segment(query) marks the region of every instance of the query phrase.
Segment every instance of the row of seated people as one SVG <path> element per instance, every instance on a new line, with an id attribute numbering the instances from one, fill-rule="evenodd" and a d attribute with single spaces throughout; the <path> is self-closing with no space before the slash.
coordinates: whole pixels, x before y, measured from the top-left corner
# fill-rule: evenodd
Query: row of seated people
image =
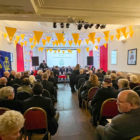
<path id="1" fill-rule="evenodd" d="M 22 113 L 23 113 L 28 109 L 32 107 L 39 107 L 45 110 L 47 114 L 48 126 L 48 130 L 52 136 L 53 135 L 56 133 L 56 132 L 58 128 L 57 118 L 56 120 L 55 116 L 57 113 L 56 114 L 56 109 L 55 109 L 51 98 L 46 97 L 42 96 L 43 91 L 43 87 L 41 83 L 37 82 L 33 84 L 32 91 L 32 96 L 27 98 L 28 99 L 23 100 L 19 100 L 15 98 L 14 88 L 10 86 L 6 86 L 1 88 L 0 91 L 0 107 L 4 107 L 9 108 L 9 109 L 18 111 Z"/>
<path id="2" fill-rule="evenodd" d="M 89 79 L 90 74 L 95 73 L 96 73 L 97 77 L 98 75 L 99 81 L 102 81 L 104 77 L 105 73 L 103 70 L 104 69 L 97 69 L 96 72 L 94 67 L 89 68 L 91 67 L 82 68 L 81 69 L 79 64 L 77 64 L 75 68 L 73 70 L 71 75 L 70 76 L 70 82 L 71 92 L 73 93 L 77 90 L 75 89 L 79 89 L 81 82 L 83 82 L 82 80 L 79 84 L 79 79 L 83 78 L 87 80 Z"/>
<path id="3" fill-rule="evenodd" d="M 90 100 L 90 106 L 91 114 L 95 114 L 93 116 L 93 125 L 95 125 L 96 127 L 98 120 L 99 122 L 99 118 L 101 106 L 104 101 L 109 98 L 116 98 L 120 91 L 131 89 L 129 85 L 130 84 L 132 83 L 132 79 L 135 79 L 136 77 L 136 75 L 130 75 L 129 80 L 123 77 L 119 77 L 116 81 L 116 84 L 113 84 L 113 81 L 111 80 L 112 74 L 113 76 L 116 74 L 112 73 L 110 75 L 106 75 L 103 81 L 104 82 L 99 82 L 98 78 L 96 74 L 91 74 L 89 78 L 89 80 L 85 81 L 81 86 L 78 92 L 79 106 L 80 108 L 82 105 L 82 100 Z M 88 96 L 88 92 L 90 88 L 94 87 L 94 91 L 92 91 L 96 94 L 94 96 L 93 92 L 92 95 L 93 97 Z M 140 84 L 137 81 L 137 85 L 136 83 L 137 88 L 135 88 L 133 87 L 136 92 L 140 95 L 139 92 L 140 86 L 137 86 L 138 85 Z M 100 123 L 101 124 L 106 124 L 106 120 L 104 119 L 102 119 Z"/>
<path id="4" fill-rule="evenodd" d="M 9 77 L 11 77 L 10 73 L 8 71 L 4 72 L 4 77 L 0 78 L 0 88 L 6 86 L 10 86 L 14 87 L 15 91 L 15 95 L 18 92 L 26 92 L 30 94 L 32 94 L 32 90 L 31 88 L 36 80 L 37 81 L 38 81 L 42 83 L 44 89 L 48 90 L 50 95 L 49 97 L 51 97 L 54 102 L 57 101 L 57 82 L 56 82 L 54 77 L 52 76 L 52 72 L 49 70 L 48 70 L 44 73 L 40 70 L 38 75 L 36 75 L 36 77 L 33 75 L 29 75 L 28 71 L 27 73 L 26 71 L 22 77 L 20 72 L 14 73 L 16 74 L 11 76 L 14 77 L 12 79 Z"/>

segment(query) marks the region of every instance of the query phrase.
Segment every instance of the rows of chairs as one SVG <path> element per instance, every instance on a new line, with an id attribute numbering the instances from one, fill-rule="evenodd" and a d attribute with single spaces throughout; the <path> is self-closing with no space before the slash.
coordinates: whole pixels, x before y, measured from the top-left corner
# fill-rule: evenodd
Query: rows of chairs
<path id="1" fill-rule="evenodd" d="M 51 136 L 49 132 L 48 131 L 47 112 L 43 109 L 38 107 L 32 107 L 28 109 L 27 109 L 24 114 L 25 122 L 24 127 L 22 132 L 21 137 L 20 139 L 29 140 L 33 140 L 32 137 L 35 133 L 38 138 L 38 140 L 42 140 L 43 137 L 46 136 L 48 140 L 51 140 Z M 1 116 L 4 112 L 9 110 L 8 108 L 0 107 L 0 114 Z"/>
<path id="2" fill-rule="evenodd" d="M 117 102 L 116 98 L 110 98 L 106 100 L 105 100 L 102 104 L 100 112 L 100 116 L 98 124 L 100 124 L 102 118 L 110 119 L 119 114 L 119 113 L 116 102 Z M 82 108 L 86 110 L 87 112 L 88 110 L 89 101 L 90 103 L 91 101 L 96 93 L 96 92 L 98 89 L 98 87 L 93 87 L 88 90 L 88 94 L 87 99 L 82 99 Z"/>

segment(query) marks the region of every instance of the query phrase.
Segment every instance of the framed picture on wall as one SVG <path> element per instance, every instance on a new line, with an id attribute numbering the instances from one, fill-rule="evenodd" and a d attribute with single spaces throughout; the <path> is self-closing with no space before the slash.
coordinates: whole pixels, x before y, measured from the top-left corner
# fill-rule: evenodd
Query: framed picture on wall
<path id="1" fill-rule="evenodd" d="M 136 49 L 132 49 L 128 50 L 127 63 L 129 65 L 136 65 L 137 61 L 137 49 L 135 48 Z"/>

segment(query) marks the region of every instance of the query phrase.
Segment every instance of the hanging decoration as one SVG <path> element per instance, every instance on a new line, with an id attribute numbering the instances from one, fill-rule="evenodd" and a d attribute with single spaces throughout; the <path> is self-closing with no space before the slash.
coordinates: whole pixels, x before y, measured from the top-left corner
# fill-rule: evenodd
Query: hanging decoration
<path id="1" fill-rule="evenodd" d="M 101 37 L 98 37 L 97 40 L 98 43 L 100 43 Z"/>
<path id="2" fill-rule="evenodd" d="M 88 48 L 87 46 L 86 51 L 89 52 L 89 47 Z"/>
<path id="3" fill-rule="evenodd" d="M 64 40 L 64 33 L 56 33 L 56 36 L 59 44 L 63 42 Z"/>
<path id="4" fill-rule="evenodd" d="M 6 34 L 8 33 L 4 33 L 3 35 L 5 39 L 6 39 L 8 35 Z"/>
<path id="5" fill-rule="evenodd" d="M 33 31 L 34 33 L 35 39 L 37 42 L 38 44 L 43 34 L 43 32 L 39 31 Z"/>
<path id="6" fill-rule="evenodd" d="M 81 49 L 78 48 L 77 51 L 79 54 L 81 51 Z"/>
<path id="7" fill-rule="evenodd" d="M 113 41 L 114 37 L 114 35 L 111 35 L 110 38 L 111 41 Z"/>
<path id="8" fill-rule="evenodd" d="M 51 38 L 50 36 L 47 36 L 46 39 L 48 43 L 50 42 Z"/>
<path id="9" fill-rule="evenodd" d="M 29 42 L 32 43 L 33 42 L 33 38 L 29 38 Z"/>
<path id="10" fill-rule="evenodd" d="M 71 46 L 73 42 L 71 41 L 73 40 L 70 40 L 68 41 L 70 46 Z"/>
<path id="11" fill-rule="evenodd" d="M 98 50 L 98 46 L 97 45 L 95 46 L 96 50 Z"/>
<path id="12" fill-rule="evenodd" d="M 106 42 L 104 45 L 105 49 L 107 46 Z"/>
<path id="13" fill-rule="evenodd" d="M 27 41 L 24 41 L 24 45 L 27 46 Z"/>
<path id="14" fill-rule="evenodd" d="M 88 46 L 89 40 L 90 39 L 86 39 L 86 42 Z"/>
<path id="15" fill-rule="evenodd" d="M 25 34 L 22 34 L 20 35 L 22 40 L 24 40 Z"/>
<path id="16" fill-rule="evenodd" d="M 82 41 L 83 40 L 78 40 L 78 45 L 80 46 Z"/>
<path id="17" fill-rule="evenodd" d="M 74 42 L 76 46 L 79 39 L 79 33 L 72 33 L 72 34 L 74 41 Z"/>
<path id="18" fill-rule="evenodd" d="M 93 42 L 94 39 L 95 41 L 95 32 L 91 32 L 93 33 L 89 33 L 88 38 L 89 36 L 89 40 Z"/>
<path id="19" fill-rule="evenodd" d="M 67 42 L 63 40 L 62 43 L 64 47 L 66 43 Z"/>
<path id="20" fill-rule="evenodd" d="M 44 39 L 42 39 L 42 43 L 44 47 L 46 44 L 46 40 Z"/>
<path id="21" fill-rule="evenodd" d="M 6 29 L 10 42 L 11 42 L 15 33 L 17 29 L 16 28 L 6 27 L 4 28 Z"/>

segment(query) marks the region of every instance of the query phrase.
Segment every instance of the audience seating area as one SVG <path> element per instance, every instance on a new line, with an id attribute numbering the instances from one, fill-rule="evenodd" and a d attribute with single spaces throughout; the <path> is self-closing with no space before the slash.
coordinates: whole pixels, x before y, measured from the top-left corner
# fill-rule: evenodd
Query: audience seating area
<path id="1" fill-rule="evenodd" d="M 69 75 L 61 74 L 63 75 L 56 75 L 60 72 L 47 69 L 49 70 L 45 71 L 47 72 L 37 71 L 35 76 L 32 75 L 34 79 L 29 80 L 31 75 L 29 72 L 22 72 L 24 73 L 15 72 L 15 75 L 11 75 L 9 72 L 5 72 L 3 77 L 0 78 L 0 102 L 6 100 L 5 106 L 0 106 L 0 115 L 6 111 L 11 109 L 9 105 L 12 105 L 12 110 L 14 106 L 17 111 L 16 106 L 21 104 L 21 110 L 17 110 L 24 114 L 25 119 L 24 132 L 24 139 L 32 140 L 32 135 L 37 132 L 41 132 L 42 137 L 47 135 L 48 140 L 52 139 L 48 129 L 48 125 L 47 112 L 42 108 L 44 107 L 39 107 L 39 102 L 37 107 L 33 107 L 34 105 L 30 108 L 25 111 L 24 108 L 24 102 L 34 97 L 34 93 L 33 89 L 35 84 L 39 84 L 42 88 L 41 89 L 41 93 L 37 94 L 43 98 L 47 98 L 50 104 L 52 110 L 49 110 L 49 113 L 54 111 L 56 111 L 55 106 L 57 102 L 57 90 L 58 88 L 57 83 L 60 81 L 69 82 L 71 89 L 72 94 L 78 93 L 79 106 L 84 112 L 84 110 L 88 111 L 91 116 L 91 121 L 94 126 L 100 124 L 105 125 L 108 122 L 106 121 L 102 124 L 102 118 L 108 119 L 113 117 L 119 114 L 116 103 L 117 99 L 117 95 L 122 91 L 127 89 L 135 90 L 140 96 L 140 85 L 139 80 L 137 76 L 133 74 L 129 75 L 123 75 L 123 73 L 119 72 L 112 71 L 112 72 L 109 71 L 105 73 L 102 69 L 96 70 L 95 72 L 90 69 L 84 69 L 82 73 L 79 73 L 80 69 L 75 69 L 70 71 Z M 9 86 L 14 88 L 14 92 L 10 93 L 7 96 L 4 89 Z M 98 104 L 97 109 L 98 107 L 97 114 L 94 114 L 95 108 L 94 104 Z M 108 89 L 108 94 L 103 94 L 106 89 Z M 96 115 L 96 122 L 93 123 L 93 119 Z M 136 140 L 140 136 L 130 139 L 132 140 Z M 130 88 L 130 84 L 134 86 L 133 89 Z M 15 77 L 11 80 L 10 76 Z M 52 112 L 53 116 L 56 114 Z M 21 88 L 25 89 L 20 91 Z M 116 84 L 117 86 L 119 88 L 116 88 Z M 40 90 L 39 88 L 35 90 Z M 49 74 L 53 72 L 53 74 Z"/>

